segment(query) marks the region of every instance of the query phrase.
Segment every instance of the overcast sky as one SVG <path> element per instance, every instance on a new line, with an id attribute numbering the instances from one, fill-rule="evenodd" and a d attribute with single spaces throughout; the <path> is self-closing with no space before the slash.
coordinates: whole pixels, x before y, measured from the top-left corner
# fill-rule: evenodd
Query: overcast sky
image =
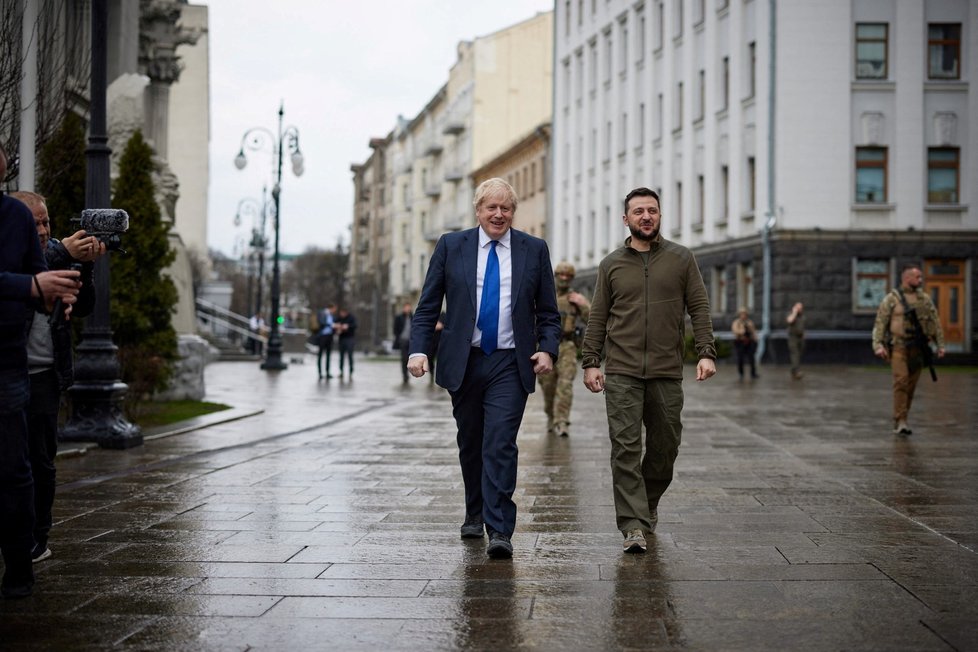
<path id="1" fill-rule="evenodd" d="M 286 125 L 297 126 L 305 162 L 305 174 L 297 179 L 285 161 L 281 199 L 281 250 L 285 253 L 300 253 L 310 246 L 333 248 L 340 239 L 349 245 L 353 198 L 350 164 L 363 162 L 370 155 L 369 138 L 387 136 L 399 114 L 412 119 L 447 80 L 459 41 L 484 36 L 553 8 L 550 0 L 311 0 L 198 0 L 209 7 L 211 94 L 211 124 L 208 244 L 228 255 L 238 255 L 252 225 L 247 217 L 238 228 L 232 223 L 240 198 L 260 198 L 263 183 L 270 183 L 273 171 L 270 149 L 248 152 L 248 166 L 240 172 L 232 164 L 246 130 L 257 125 L 276 131 L 279 102 L 284 99 Z"/>

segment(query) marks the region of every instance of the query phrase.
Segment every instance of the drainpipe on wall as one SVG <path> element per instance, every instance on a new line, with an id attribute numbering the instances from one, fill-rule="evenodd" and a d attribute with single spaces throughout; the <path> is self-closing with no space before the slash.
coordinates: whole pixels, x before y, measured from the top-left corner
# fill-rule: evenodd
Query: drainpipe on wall
<path id="1" fill-rule="evenodd" d="M 771 233 L 776 223 L 775 202 L 775 111 L 776 69 L 776 0 L 769 0 L 769 56 L 767 152 L 768 156 L 767 193 L 767 209 L 762 234 L 763 277 L 762 282 L 762 325 L 756 357 L 758 362 L 763 359 L 771 332 L 771 277 L 772 273 L 771 252 Z"/>
<path id="2" fill-rule="evenodd" d="M 556 79 L 558 72 L 557 50 L 558 44 L 558 19 L 557 4 L 555 3 L 553 12 L 552 27 L 552 40 L 551 123 L 551 129 L 550 140 L 545 145 L 547 169 L 541 172 L 547 176 L 544 224 L 544 239 L 548 244 L 552 258 L 556 250 L 558 254 L 558 263 L 566 253 L 558 250 L 557 243 L 554 237 L 555 216 L 555 195 L 556 151 L 554 145 L 557 141 L 556 135 L 558 131 L 556 127 L 557 105 Z"/>
<path id="3" fill-rule="evenodd" d="M 35 174 L 36 160 L 35 143 L 37 120 L 38 82 L 38 37 L 39 33 L 38 6 L 37 0 L 25 0 L 23 4 L 22 32 L 23 78 L 20 87 L 20 105 L 22 109 L 19 136 L 19 158 L 17 187 L 22 190 L 35 190 Z M 11 157 L 16 153 L 10 152 Z"/>

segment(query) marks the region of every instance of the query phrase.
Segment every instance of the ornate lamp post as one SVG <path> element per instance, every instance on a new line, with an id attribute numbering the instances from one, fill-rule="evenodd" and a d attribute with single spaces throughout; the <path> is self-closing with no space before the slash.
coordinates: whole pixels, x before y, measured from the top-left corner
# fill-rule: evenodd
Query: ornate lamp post
<path id="1" fill-rule="evenodd" d="M 242 215 L 250 215 L 254 218 L 251 234 L 251 239 L 248 245 L 252 253 L 256 253 L 258 261 L 257 272 L 257 285 L 255 303 L 251 303 L 252 294 L 250 288 L 252 271 L 250 253 L 249 257 L 249 286 L 247 308 L 252 313 L 248 317 L 261 311 L 263 303 L 263 282 L 265 253 L 267 249 L 266 224 L 268 215 L 274 212 L 274 208 L 267 199 L 267 187 L 263 186 L 261 203 L 251 198 L 244 198 L 239 201 L 234 220 L 235 227 L 240 225 Z"/>
<path id="2" fill-rule="evenodd" d="M 124 449 L 143 444 L 143 438 L 140 428 L 126 419 L 121 406 L 128 387 L 121 380 L 116 346 L 113 342 L 109 314 L 109 293 L 110 273 L 108 256 L 102 256 L 95 264 L 96 303 L 94 312 L 85 321 L 75 367 L 75 383 L 68 391 L 72 398 L 72 415 L 58 437 L 64 441 L 94 441 L 104 448 Z M 86 178 L 86 208 L 108 208 L 110 204 L 110 149 L 107 144 L 106 111 L 108 10 L 106 0 L 92 0 L 92 20 L 91 105 L 90 111 L 89 144 L 86 150 L 87 169 Z"/>
<path id="3" fill-rule="evenodd" d="M 294 175 L 298 177 L 304 172 L 304 162 L 299 145 L 299 133 L 297 128 L 293 126 L 283 128 L 284 110 L 283 102 L 278 113 L 279 118 L 277 134 L 262 127 L 254 127 L 243 133 L 241 147 L 233 162 L 239 170 L 246 168 L 247 160 L 245 149 L 257 150 L 262 148 L 266 142 L 270 142 L 273 150 L 275 182 L 272 191 L 274 218 L 274 234 L 273 274 L 271 292 L 271 327 L 266 358 L 260 368 L 267 370 L 285 370 L 287 366 L 282 359 L 282 339 L 280 329 L 280 248 L 280 191 L 281 187 L 283 151 L 288 148 Z"/>

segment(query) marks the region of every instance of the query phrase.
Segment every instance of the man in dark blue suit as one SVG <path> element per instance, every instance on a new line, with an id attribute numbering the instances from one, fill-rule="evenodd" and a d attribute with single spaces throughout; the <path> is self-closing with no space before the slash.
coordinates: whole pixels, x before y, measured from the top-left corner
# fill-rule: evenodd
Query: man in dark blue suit
<path id="1" fill-rule="evenodd" d="M 560 323 L 549 251 L 545 241 L 511 228 L 518 200 L 512 187 L 500 178 L 486 180 L 476 189 L 474 203 L 479 227 L 443 235 L 436 244 L 412 323 L 408 369 L 413 377 L 421 377 L 429 370 L 427 355 L 444 299 L 446 315 L 440 341 L 436 382 L 450 392 L 458 433 L 459 457 L 465 489 L 466 516 L 460 532 L 463 538 L 482 538 L 484 527 L 489 533 L 488 556 L 495 558 L 511 558 L 513 550 L 511 540 L 516 520 L 516 506 L 512 499 L 516 483 L 518 450 L 516 440 L 528 395 L 535 389 L 537 375 L 551 372 L 560 344 Z"/>

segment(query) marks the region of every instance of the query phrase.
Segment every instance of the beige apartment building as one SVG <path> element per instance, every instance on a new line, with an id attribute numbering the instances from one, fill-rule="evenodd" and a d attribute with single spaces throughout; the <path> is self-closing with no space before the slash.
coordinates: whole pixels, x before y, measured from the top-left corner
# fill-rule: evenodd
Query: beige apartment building
<path id="1" fill-rule="evenodd" d="M 549 128 L 539 135 L 537 131 L 551 121 L 552 93 L 552 12 L 544 12 L 508 28 L 458 44 L 458 55 L 446 82 L 412 120 L 400 116 L 387 137 L 370 140 L 373 153 L 365 163 L 351 166 L 356 193 L 350 267 L 351 290 L 363 323 L 361 345 L 369 349 L 382 349 L 389 343 L 393 317 L 403 302 L 417 302 L 433 248 L 441 234 L 475 226 L 472 198 L 476 181 L 474 173 L 502 165 L 505 155 L 524 157 L 544 138 L 549 142 Z M 529 165 L 520 181 L 530 193 L 529 177 L 535 178 L 529 205 L 520 208 L 521 220 L 536 210 L 537 233 L 542 233 L 546 204 L 542 196 L 545 175 L 545 152 Z M 522 169 L 513 168 L 507 177 L 523 175 Z"/>

